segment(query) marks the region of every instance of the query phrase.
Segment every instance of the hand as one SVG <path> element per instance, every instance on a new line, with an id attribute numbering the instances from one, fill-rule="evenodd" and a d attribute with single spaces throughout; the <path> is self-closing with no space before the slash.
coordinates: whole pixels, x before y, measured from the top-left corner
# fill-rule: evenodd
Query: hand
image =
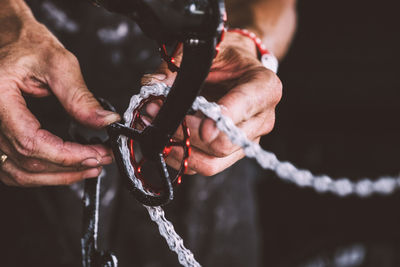
<path id="1" fill-rule="evenodd" d="M 256 48 L 252 40 L 236 33 L 227 32 L 220 47 L 220 51 L 213 64 L 202 93 L 208 100 L 212 100 L 225 107 L 222 112 L 231 118 L 234 122 L 247 136 L 252 141 L 259 142 L 261 136 L 267 134 L 273 129 L 275 118 L 275 108 L 281 97 L 282 87 L 280 80 L 273 72 L 263 67 L 256 56 Z M 212 120 L 199 113 L 192 116 L 187 116 L 186 121 L 191 133 L 192 152 L 188 162 L 188 174 L 198 173 L 208 176 L 214 175 L 222 171 L 244 157 L 244 152 L 237 146 L 232 144 L 226 135 L 219 132 Z M 147 75 L 141 80 L 145 84 L 161 81 L 171 86 L 176 75 L 171 73 L 164 63 L 157 74 Z M 180 167 L 183 151 L 179 148 L 173 148 L 166 161 L 171 166 L 176 169 Z M 147 107 L 149 115 L 155 116 L 160 108 L 155 104 Z M 178 130 L 174 137 L 181 140 L 182 136 Z"/>
<path id="2" fill-rule="evenodd" d="M 0 180 L 7 185 L 20 186 L 55 185 L 66 185 L 86 178 L 95 177 L 101 172 L 102 166 L 112 162 L 111 151 L 102 145 L 82 145 L 65 141 L 43 129 L 38 121 L 28 109 L 23 96 L 43 97 L 54 94 L 69 114 L 79 122 L 93 128 L 101 128 L 120 119 L 118 114 L 103 110 L 87 88 L 81 74 L 79 64 L 75 56 L 65 49 L 53 35 L 42 25 L 37 22 L 29 12 L 25 10 L 21 16 L 11 12 L 0 22 L 11 27 L 0 27 L 0 151 L 7 155 L 8 159 L 0 167 Z"/>

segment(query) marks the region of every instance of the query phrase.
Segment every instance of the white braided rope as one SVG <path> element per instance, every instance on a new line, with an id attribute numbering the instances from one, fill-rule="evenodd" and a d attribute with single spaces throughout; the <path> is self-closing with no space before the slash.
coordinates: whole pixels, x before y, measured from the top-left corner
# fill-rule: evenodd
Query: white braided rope
<path id="1" fill-rule="evenodd" d="M 329 192 L 342 197 L 353 194 L 362 197 L 367 197 L 373 194 L 389 195 L 400 187 L 400 177 L 392 177 L 386 176 L 373 180 L 367 178 L 354 182 L 347 178 L 333 179 L 326 175 L 315 176 L 308 170 L 297 169 L 291 162 L 280 162 L 273 153 L 263 150 L 260 145 L 249 140 L 241 130 L 236 127 L 232 120 L 228 117 L 223 115 L 221 111 L 221 106 L 213 102 L 209 102 L 202 96 L 196 98 L 192 106 L 192 109 L 199 111 L 216 122 L 216 126 L 229 137 L 232 143 L 242 147 L 247 157 L 253 158 L 259 163 L 262 168 L 271 170 L 275 172 L 279 178 L 293 183 L 301 187 L 310 187 L 320 193 Z M 184 247 L 182 239 L 175 231 L 173 225 L 165 217 L 164 212 L 161 207 L 149 207 L 145 206 L 149 213 L 152 220 L 157 223 L 160 233 L 166 240 L 170 249 L 178 255 L 179 262 L 184 266 L 200 266 L 190 251 Z M 132 96 L 129 107 L 124 115 L 125 125 L 129 127 L 132 121 L 133 111 L 142 101 L 151 95 L 159 96 L 162 95 L 167 96 L 171 88 L 163 83 L 156 84 L 148 85 L 141 88 L 140 94 Z M 129 151 L 126 137 L 122 136 L 119 141 L 121 153 L 131 179 L 137 186 L 143 188 L 140 180 L 135 178 L 133 167 L 130 165 Z"/>
<path id="2" fill-rule="evenodd" d="M 148 98 L 151 95 L 158 96 L 163 95 L 167 95 L 169 92 L 169 87 L 161 84 L 150 86 L 146 86 L 142 87 L 140 94 L 131 96 L 130 103 L 128 109 L 125 111 L 124 116 L 125 126 L 130 127 L 133 119 L 133 115 L 134 111 L 144 99 Z M 119 142 L 120 146 L 119 146 L 124 164 L 131 179 L 135 186 L 143 190 L 143 186 L 140 180 L 135 177 L 134 173 L 134 169 L 131 163 L 130 158 L 130 153 L 128 143 L 128 138 L 125 136 L 119 136 Z M 151 192 L 148 193 L 152 194 Z"/>
<path id="3" fill-rule="evenodd" d="M 195 110 L 199 110 L 207 116 L 215 121 L 218 128 L 227 135 L 231 142 L 242 147 L 247 157 L 253 158 L 259 163 L 262 168 L 271 170 L 275 172 L 279 178 L 293 183 L 301 187 L 310 187 L 321 193 L 330 192 L 339 196 L 347 196 L 352 194 L 361 197 L 366 197 L 375 194 L 380 194 L 387 195 L 392 193 L 400 187 L 400 177 L 394 177 L 384 176 L 374 180 L 367 178 L 354 182 L 347 178 L 333 179 L 326 175 L 315 176 L 308 170 L 297 169 L 291 162 L 280 162 L 273 153 L 263 150 L 259 144 L 249 141 L 243 132 L 235 126 L 233 122 L 229 117 L 222 115 L 221 108 L 218 104 L 209 102 L 203 97 L 198 97 L 192 107 Z"/>
<path id="4" fill-rule="evenodd" d="M 354 195 L 365 197 L 375 194 L 390 194 L 400 187 L 400 177 L 394 177 L 384 176 L 373 180 L 367 178 L 354 182 L 347 178 L 333 179 L 326 175 L 314 175 L 308 170 L 297 169 L 291 162 L 280 162 L 273 153 L 263 150 L 260 145 L 249 140 L 241 130 L 237 128 L 230 118 L 222 114 L 221 107 L 215 103 L 209 102 L 202 96 L 196 98 L 192 106 L 192 109 L 200 111 L 208 117 L 215 121 L 218 128 L 227 135 L 231 142 L 242 147 L 247 157 L 253 158 L 259 163 L 262 168 L 274 171 L 281 179 L 292 182 L 301 187 L 310 187 L 321 193 L 328 192 L 341 196 Z M 158 83 L 151 85 L 142 87 L 140 95 L 132 97 L 131 103 L 144 98 L 151 94 L 158 95 L 167 95 L 171 88 L 162 83 Z M 124 114 L 126 119 L 129 114 Z"/>
<path id="5" fill-rule="evenodd" d="M 160 234 L 166 241 L 170 249 L 177 254 L 179 263 L 183 266 L 188 267 L 198 267 L 202 266 L 195 260 L 193 253 L 184 246 L 183 240 L 176 232 L 171 222 L 166 219 L 163 209 L 160 207 L 154 207 L 144 206 L 147 210 L 150 216 L 151 220 L 155 222 L 158 226 Z M 126 126 L 130 127 L 133 117 L 134 110 L 139 106 L 142 101 L 152 95 L 156 96 L 167 95 L 169 91 L 169 88 L 163 84 L 154 84 L 156 85 L 142 87 L 140 94 L 132 96 L 129 107 L 124 114 L 125 127 Z M 120 136 L 119 141 L 119 147 L 125 166 L 126 166 L 129 177 L 136 186 L 143 189 L 143 186 L 140 180 L 135 177 L 133 166 L 131 165 L 130 158 L 130 153 L 128 145 L 128 138 L 124 136 Z"/>
<path id="6" fill-rule="evenodd" d="M 177 234 L 172 223 L 166 219 L 163 209 L 160 207 L 155 207 L 143 206 L 148 210 L 151 220 L 157 223 L 159 229 L 160 235 L 164 237 L 171 251 L 175 252 L 178 256 L 178 260 L 181 265 L 187 267 L 200 267 L 201 265 L 196 261 L 192 252 L 185 247 L 183 243 L 183 239 Z"/>

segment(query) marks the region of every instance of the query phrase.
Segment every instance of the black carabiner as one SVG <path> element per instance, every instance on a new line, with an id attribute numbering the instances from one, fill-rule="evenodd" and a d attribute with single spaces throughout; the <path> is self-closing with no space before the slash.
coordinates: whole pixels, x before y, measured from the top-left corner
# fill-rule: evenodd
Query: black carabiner
<path id="1" fill-rule="evenodd" d="M 171 143 L 172 137 L 182 123 L 196 97 L 200 93 L 202 85 L 208 74 L 224 29 L 223 25 L 225 16 L 223 0 L 211 0 L 198 2 L 193 0 L 177 0 L 173 7 L 160 0 L 151 1 L 139 0 L 131 1 L 129 7 L 123 13 L 128 16 L 135 19 L 147 35 L 155 39 L 160 44 L 175 42 L 182 43 L 183 47 L 183 55 L 180 67 L 173 70 L 177 72 L 177 76 L 163 105 L 151 124 L 139 130 L 117 123 L 110 125 L 107 129 L 116 161 L 128 188 L 139 202 L 148 206 L 156 206 L 165 205 L 173 199 L 173 185 L 177 178 L 171 178 L 166 166 L 164 156 L 164 151 Z M 137 182 L 131 179 L 140 179 L 142 184 L 146 184 L 146 177 L 142 178 L 139 172 L 140 168 L 134 168 L 136 177 L 131 177 L 119 147 L 119 139 L 121 135 L 128 137 L 130 141 L 139 144 L 144 158 L 156 164 L 162 179 L 162 187 L 160 191 L 148 186 L 137 186 Z M 108 9 L 121 13 L 120 4 L 125 2 L 96 1 L 100 4 L 104 4 Z M 168 10 L 173 11 L 173 18 L 169 18 L 165 12 Z M 186 148 L 185 153 L 187 157 L 191 148 Z M 181 9 L 183 13 L 176 13 L 175 8 Z M 129 8 L 136 9 L 134 15 Z M 183 163 L 187 167 L 187 158 Z"/>

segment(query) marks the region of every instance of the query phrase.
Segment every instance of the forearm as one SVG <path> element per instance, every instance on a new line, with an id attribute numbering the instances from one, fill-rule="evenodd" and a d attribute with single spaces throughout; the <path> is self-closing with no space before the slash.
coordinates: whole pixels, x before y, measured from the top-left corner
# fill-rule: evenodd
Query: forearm
<path id="1" fill-rule="evenodd" d="M 246 28 L 255 33 L 260 37 L 269 50 L 270 50 L 280 59 L 285 55 L 291 42 L 296 26 L 296 0 L 226 0 L 226 5 L 228 16 L 228 26 L 233 27 Z"/>

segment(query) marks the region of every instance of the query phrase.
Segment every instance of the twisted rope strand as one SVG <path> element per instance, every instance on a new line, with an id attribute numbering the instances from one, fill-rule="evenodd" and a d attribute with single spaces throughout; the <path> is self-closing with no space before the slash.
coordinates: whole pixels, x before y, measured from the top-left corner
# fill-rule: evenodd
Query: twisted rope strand
<path id="1" fill-rule="evenodd" d="M 228 136 L 232 143 L 242 147 L 247 157 L 255 159 L 263 169 L 268 169 L 273 171 L 283 180 L 291 182 L 301 187 L 310 187 L 320 193 L 330 192 L 341 197 L 352 195 L 356 195 L 360 197 L 367 197 L 375 194 L 390 195 L 400 187 L 400 177 L 394 177 L 384 176 L 374 180 L 367 178 L 354 182 L 347 178 L 333 179 L 326 175 L 314 175 L 308 170 L 299 169 L 289 162 L 282 162 L 277 159 L 276 155 L 261 148 L 259 144 L 250 141 L 242 131 L 236 127 L 232 120 L 228 117 L 223 115 L 221 111 L 221 106 L 212 102 L 208 102 L 204 97 L 198 96 L 192 106 L 193 110 L 200 111 L 205 115 L 215 121 L 218 128 Z M 144 206 L 147 210 L 152 220 L 157 223 L 160 233 L 165 239 L 170 249 L 178 255 L 178 259 L 181 265 L 191 267 L 199 267 L 200 265 L 195 259 L 193 253 L 184 246 L 182 238 L 176 233 L 172 224 L 165 217 L 164 210 L 160 207 L 152 207 Z M 125 125 L 129 127 L 131 123 L 133 111 L 140 103 L 144 99 L 151 95 L 160 96 L 160 95 L 167 96 L 171 88 L 163 83 L 158 83 L 142 87 L 139 95 L 132 96 L 129 107 L 124 115 Z M 138 186 L 142 187 L 141 181 L 135 177 L 133 168 L 130 163 L 129 152 L 126 136 L 121 136 L 119 141 L 120 149 L 123 159 L 126 164 L 130 178 Z"/>

